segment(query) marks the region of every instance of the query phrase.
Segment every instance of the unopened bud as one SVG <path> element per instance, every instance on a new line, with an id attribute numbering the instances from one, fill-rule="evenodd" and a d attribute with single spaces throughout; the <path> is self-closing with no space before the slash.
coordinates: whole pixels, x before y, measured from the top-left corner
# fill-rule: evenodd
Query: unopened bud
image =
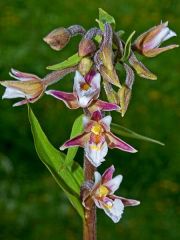
<path id="1" fill-rule="evenodd" d="M 146 32 L 140 35 L 135 41 L 133 46 L 134 50 L 136 50 L 141 54 L 147 57 L 154 57 L 159 54 L 168 50 L 178 47 L 178 45 L 174 44 L 164 47 L 159 48 L 160 45 L 165 41 L 177 35 L 176 34 L 176 33 L 170 29 L 169 30 L 168 23 L 169 22 L 164 22 L 166 23 L 161 23 L 161 24 L 150 29 Z"/>
<path id="2" fill-rule="evenodd" d="M 122 88 L 119 89 L 118 94 L 119 101 L 121 109 L 121 113 L 122 117 L 124 116 L 127 110 L 131 97 L 131 93 L 132 93 L 131 89 L 130 89 L 125 85 L 123 85 Z"/>
<path id="3" fill-rule="evenodd" d="M 71 37 L 71 35 L 69 31 L 65 28 L 61 27 L 56 29 L 51 32 L 45 37 L 43 39 L 46 43 L 50 45 L 51 48 L 58 51 L 65 47 L 68 43 Z"/>
<path id="4" fill-rule="evenodd" d="M 79 44 L 79 52 L 78 52 L 80 57 L 83 57 L 91 54 L 95 52 L 96 50 L 96 46 L 94 42 L 90 39 L 88 39 L 84 38 L 84 40 L 83 38 Z"/>
<path id="5" fill-rule="evenodd" d="M 83 57 L 78 66 L 78 68 L 79 72 L 84 76 L 89 72 L 93 64 L 92 60 L 90 58 L 86 57 L 84 59 Z"/>

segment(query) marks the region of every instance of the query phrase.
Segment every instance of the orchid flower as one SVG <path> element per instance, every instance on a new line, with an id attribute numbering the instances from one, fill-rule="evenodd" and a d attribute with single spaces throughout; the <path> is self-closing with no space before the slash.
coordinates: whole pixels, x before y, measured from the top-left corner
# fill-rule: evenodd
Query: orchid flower
<path id="1" fill-rule="evenodd" d="M 1 81 L 0 84 L 7 88 L 6 89 L 2 97 L 3 99 L 8 98 L 6 99 L 19 98 L 25 98 L 25 99 L 21 101 L 14 104 L 13 106 L 19 106 L 27 103 L 30 102 L 32 103 L 38 100 L 42 95 L 45 89 L 45 86 L 41 79 L 37 76 L 33 74 L 26 73 L 18 71 L 14 69 L 11 69 L 10 76 L 20 81 Z"/>
<path id="2" fill-rule="evenodd" d="M 60 91 L 54 90 L 49 90 L 45 92 L 45 93 L 63 101 L 69 108 L 71 108 L 75 109 L 79 107 L 85 108 L 89 106 L 93 100 L 94 100 L 98 98 L 100 93 L 100 74 L 96 72 L 92 69 L 84 78 L 79 71 L 76 71 L 74 79 L 74 82 L 73 93 L 68 93 Z"/>
<path id="3" fill-rule="evenodd" d="M 164 22 L 166 23 L 162 23 L 150 29 L 146 32 L 140 35 L 135 41 L 133 46 L 135 50 L 136 50 L 142 54 L 143 55 L 149 57 L 153 57 L 161 53 L 174 48 L 178 47 L 178 45 L 174 44 L 165 47 L 159 48 L 159 47 L 163 42 L 177 35 L 176 34 L 176 33 L 170 29 L 169 30 L 168 23 L 169 22 Z"/>
<path id="4" fill-rule="evenodd" d="M 104 158 L 107 154 L 108 150 L 108 146 L 110 148 L 117 148 L 123 151 L 134 153 L 138 151 L 134 149 L 134 148 L 120 139 L 110 132 L 110 125 L 112 120 L 111 116 L 107 116 L 103 117 L 100 111 L 95 111 L 92 115 L 91 119 L 90 117 L 84 116 L 83 121 L 84 127 L 84 131 L 82 134 L 75 137 L 65 142 L 63 146 L 60 147 L 61 150 L 63 150 L 70 147 L 79 146 L 83 147 L 85 150 L 85 155 L 92 164 L 96 167 L 97 167 L 105 160 Z"/>
<path id="5" fill-rule="evenodd" d="M 135 206 L 140 204 L 140 202 L 136 200 L 124 198 L 119 196 L 114 195 L 114 193 L 119 187 L 122 180 L 122 175 L 117 175 L 117 176 L 113 178 L 113 174 L 115 170 L 114 166 L 113 165 L 107 169 L 102 176 L 101 176 L 99 172 L 95 172 L 94 175 L 95 178 L 95 182 L 91 190 L 87 196 L 83 199 L 83 204 L 85 208 L 86 206 L 86 201 L 91 197 L 98 208 L 103 209 L 106 214 L 112 219 L 114 223 L 116 223 L 120 220 L 125 207 L 128 206 Z"/>

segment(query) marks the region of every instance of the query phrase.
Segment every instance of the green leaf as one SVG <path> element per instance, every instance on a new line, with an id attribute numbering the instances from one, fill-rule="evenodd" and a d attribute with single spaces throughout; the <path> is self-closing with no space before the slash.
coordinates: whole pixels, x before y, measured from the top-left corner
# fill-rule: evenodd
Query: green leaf
<path id="1" fill-rule="evenodd" d="M 63 190 L 74 207 L 83 219 L 83 208 L 81 202 L 79 198 L 80 192 L 80 184 L 83 184 L 79 182 L 82 180 L 82 169 L 78 164 L 74 162 L 74 170 L 72 170 L 66 166 L 64 165 L 66 155 L 61 152 L 52 146 L 52 145 L 47 138 L 42 129 L 36 117 L 30 107 L 28 107 L 28 111 L 29 119 L 34 140 L 35 147 L 38 155 L 40 159 L 50 172 L 58 184 L 62 189 Z M 79 176 L 79 179 L 76 178 Z"/>
<path id="2" fill-rule="evenodd" d="M 74 66 L 78 64 L 82 58 L 82 57 L 79 56 L 77 52 L 76 54 L 73 55 L 64 61 L 60 63 L 50 66 L 47 67 L 47 69 L 52 70 L 60 70 L 70 67 Z"/>
<path id="3" fill-rule="evenodd" d="M 120 125 L 113 123 L 112 122 L 111 127 L 112 132 L 116 133 L 117 134 L 122 136 L 127 137 L 133 138 L 145 141 L 154 143 L 164 146 L 165 144 L 157 140 L 141 135 L 135 132 Z"/>
<path id="4" fill-rule="evenodd" d="M 116 33 L 120 39 L 125 33 L 125 31 L 124 30 L 120 30 L 116 32 Z"/>
<path id="5" fill-rule="evenodd" d="M 123 56 L 122 55 L 121 61 L 123 61 L 123 62 L 127 60 L 129 58 L 131 51 L 131 42 L 133 35 L 134 37 L 135 32 L 134 30 L 128 38 L 125 44 Z"/>
<path id="6" fill-rule="evenodd" d="M 113 17 L 105 11 L 103 9 L 99 8 L 99 20 L 96 19 L 96 20 L 98 23 L 101 30 L 104 31 L 104 24 L 107 23 L 111 24 L 112 28 L 115 29 L 115 25 L 116 25 L 114 17 Z"/>
<path id="7" fill-rule="evenodd" d="M 80 115 L 74 122 L 71 133 L 70 138 L 72 138 L 80 134 L 81 132 L 82 134 L 83 128 L 82 119 L 83 115 Z M 70 149 L 69 147 L 66 157 L 65 162 L 66 166 L 71 166 L 72 164 L 78 149 L 78 147 L 71 147 Z"/>

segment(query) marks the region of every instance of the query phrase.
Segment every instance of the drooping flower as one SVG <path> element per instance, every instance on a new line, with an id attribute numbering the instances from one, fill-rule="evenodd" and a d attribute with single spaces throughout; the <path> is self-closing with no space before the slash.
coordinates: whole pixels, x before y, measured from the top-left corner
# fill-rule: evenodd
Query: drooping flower
<path id="1" fill-rule="evenodd" d="M 30 102 L 32 103 L 36 101 L 40 98 L 43 93 L 45 89 L 45 86 L 42 80 L 37 76 L 33 74 L 26 73 L 18 71 L 14 69 L 11 69 L 10 76 L 20 81 L 1 81 L 0 84 L 7 88 L 6 89 L 2 97 L 3 99 L 8 98 L 6 99 L 17 98 L 25 98 L 25 99 L 21 101 L 14 104 L 13 106 L 19 106 L 27 103 Z"/>
<path id="2" fill-rule="evenodd" d="M 84 132 L 80 135 L 65 142 L 63 146 L 59 149 L 63 150 L 70 147 L 79 146 L 83 147 L 85 150 L 85 154 L 89 161 L 96 167 L 97 167 L 105 160 L 104 158 L 107 154 L 108 150 L 108 146 L 110 148 L 117 148 L 123 151 L 134 153 L 138 151 L 134 149 L 134 148 L 120 139 L 110 132 L 110 125 L 112 120 L 111 116 L 107 116 L 103 117 L 100 111 L 95 111 L 92 115 L 91 119 L 90 117 L 84 116 L 83 120 L 84 128 Z"/>
<path id="3" fill-rule="evenodd" d="M 140 204 L 140 202 L 136 200 L 124 198 L 119 196 L 114 195 L 114 193 L 119 187 L 122 180 L 122 175 L 117 175 L 117 176 L 113 178 L 113 174 L 115 170 L 114 166 L 113 165 L 107 169 L 102 176 L 101 176 L 99 172 L 95 172 L 94 174 L 95 178 L 95 182 L 94 185 L 88 196 L 87 194 L 83 200 L 83 204 L 86 208 L 86 201 L 90 198 L 92 198 L 95 204 L 98 208 L 103 209 L 106 214 L 112 219 L 114 223 L 116 223 L 120 220 L 125 207 L 128 206 L 135 206 Z"/>
<path id="4" fill-rule="evenodd" d="M 74 79 L 73 93 L 68 93 L 60 91 L 54 90 L 52 90 L 46 91 L 46 94 L 52 95 L 52 96 L 65 102 L 66 106 L 70 108 L 75 108 L 73 109 L 80 107 L 85 108 L 89 106 L 92 102 L 92 101 L 97 99 L 99 97 L 100 91 L 100 78 L 101 80 L 100 74 L 93 70 L 91 70 L 84 78 L 79 71 L 76 71 Z"/>
<path id="5" fill-rule="evenodd" d="M 154 57 L 159 54 L 165 51 L 178 47 L 178 45 L 174 44 L 165 47 L 159 48 L 159 47 L 163 42 L 177 35 L 176 34 L 176 33 L 170 29 L 169 30 L 168 23 L 169 22 L 164 22 L 166 23 L 162 23 L 150 29 L 146 32 L 140 35 L 135 41 L 133 46 L 135 50 L 136 50 L 143 55 L 149 57 Z"/>

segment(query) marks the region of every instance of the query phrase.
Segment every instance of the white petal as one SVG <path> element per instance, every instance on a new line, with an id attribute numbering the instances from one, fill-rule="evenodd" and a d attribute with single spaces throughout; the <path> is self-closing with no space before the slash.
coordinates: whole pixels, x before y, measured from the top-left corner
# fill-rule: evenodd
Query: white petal
<path id="1" fill-rule="evenodd" d="M 169 30 L 168 34 L 164 37 L 163 41 L 165 41 L 175 36 L 177 36 L 177 34 L 173 31 L 169 29 Z"/>
<path id="2" fill-rule="evenodd" d="M 107 124 L 108 129 L 109 128 L 112 120 L 112 117 L 111 116 L 107 116 L 103 118 L 100 122 L 103 122 L 106 126 Z"/>
<path id="3" fill-rule="evenodd" d="M 98 89 L 100 89 L 100 83 L 101 77 L 99 73 L 96 73 L 96 74 L 93 78 L 91 82 L 91 85 Z"/>
<path id="4" fill-rule="evenodd" d="M 101 181 L 101 174 L 100 173 L 96 171 L 94 174 L 95 181 L 94 184 L 95 185 Z"/>
<path id="5" fill-rule="evenodd" d="M 84 108 L 88 107 L 91 102 L 92 98 L 92 96 L 79 96 L 78 103 L 80 107 Z"/>
<path id="6" fill-rule="evenodd" d="M 19 98 L 19 97 L 24 98 L 25 96 L 25 94 L 18 90 L 13 88 L 7 87 L 2 97 L 2 99 L 8 98 L 6 99 Z"/>
<path id="7" fill-rule="evenodd" d="M 74 83 L 74 88 L 73 86 L 74 91 L 77 91 L 80 87 L 80 83 L 85 83 L 85 79 L 84 78 L 79 71 L 77 71 L 75 72 Z"/>
<path id="8" fill-rule="evenodd" d="M 88 123 L 89 123 L 90 119 L 88 116 L 83 116 L 83 127 L 85 128 Z"/>
<path id="9" fill-rule="evenodd" d="M 159 46 L 164 40 L 164 39 L 168 33 L 169 32 L 169 28 L 167 27 L 166 27 L 162 29 L 156 36 L 152 41 L 152 43 L 151 47 L 154 48 Z"/>
<path id="10" fill-rule="evenodd" d="M 112 194 L 119 188 L 121 181 L 122 183 L 122 177 L 123 179 L 122 175 L 117 175 L 117 176 L 113 178 L 109 181 L 104 184 L 106 186 L 110 189 L 111 192 L 109 193 Z"/>
<path id="11" fill-rule="evenodd" d="M 116 199 L 113 202 L 113 204 L 111 208 L 105 207 L 107 206 L 103 204 L 103 209 L 105 212 L 113 221 L 115 223 L 119 222 L 119 220 L 120 220 L 123 213 L 124 207 L 123 203 L 120 201 L 122 200 Z"/>
<path id="12" fill-rule="evenodd" d="M 96 206 L 97 207 L 101 209 L 103 208 L 102 205 L 102 203 L 95 198 L 93 198 L 94 202 Z"/>
<path id="13" fill-rule="evenodd" d="M 100 143 L 99 144 L 91 143 L 87 143 L 85 146 L 85 150 L 86 156 L 91 163 L 96 167 L 97 167 L 104 161 L 105 161 L 104 157 L 106 156 L 108 151 L 108 147 L 106 142 L 102 143 L 104 144 Z"/>

